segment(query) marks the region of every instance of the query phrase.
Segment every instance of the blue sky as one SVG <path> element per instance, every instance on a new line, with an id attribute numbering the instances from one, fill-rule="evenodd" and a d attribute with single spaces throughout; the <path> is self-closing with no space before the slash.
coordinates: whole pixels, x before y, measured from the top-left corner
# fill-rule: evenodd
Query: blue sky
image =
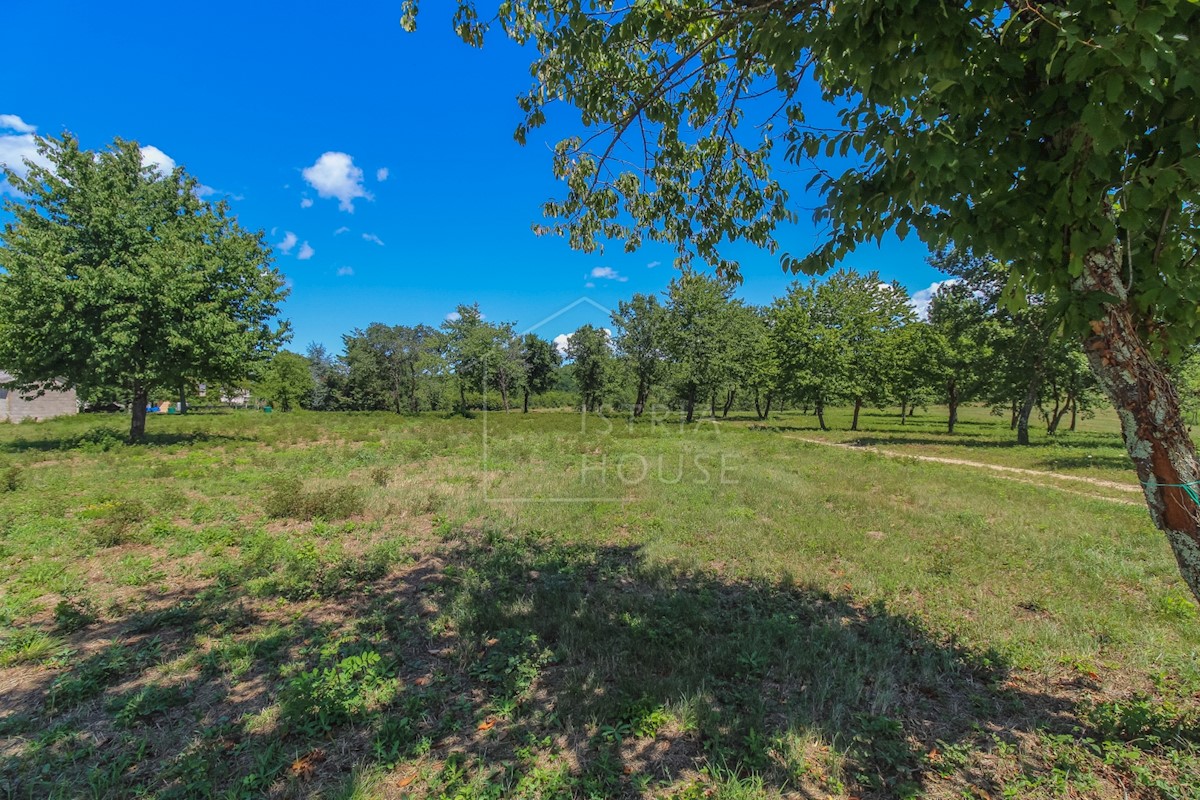
<path id="1" fill-rule="evenodd" d="M 339 351 L 341 334 L 373 322 L 438 324 L 459 303 L 478 302 L 487 317 L 528 327 L 584 295 L 609 308 L 635 292 L 661 292 L 673 275 L 671 250 L 655 245 L 627 255 L 617 242 L 602 255 L 572 252 L 563 240 L 532 235 L 543 201 L 560 193 L 550 170 L 549 147 L 572 129 L 573 113 L 564 107 L 521 148 L 511 138 L 520 116 L 514 97 L 528 87 L 528 55 L 497 35 L 480 51 L 463 46 L 450 29 L 448 4 L 425 4 L 417 34 L 404 34 L 399 25 L 399 0 L 336 3 L 290 2 L 175 4 L 126 2 L 116 6 L 72 0 L 57 4 L 15 0 L 5 10 L 6 44 L 6 77 L 0 95 L 0 162 L 25 150 L 31 133 L 74 132 L 86 147 L 102 147 L 118 136 L 158 149 L 154 157 L 179 163 L 217 193 L 227 195 L 244 225 L 267 231 L 293 290 L 283 310 L 294 326 L 293 350 L 318 340 Z M 926 265 L 927 249 L 912 237 L 859 250 L 845 265 L 898 280 L 915 293 L 943 277 Z M 753 303 L 767 303 L 795 278 L 780 271 L 777 256 L 744 248 L 733 252 L 742 260 L 744 282 L 738 294 Z M 607 320 L 592 304 L 582 303 L 538 331 L 548 337 Z M 818 235 L 802 213 L 801 223 L 780 232 L 782 251 L 805 253 Z M 796 195 L 807 178 L 797 175 Z"/>

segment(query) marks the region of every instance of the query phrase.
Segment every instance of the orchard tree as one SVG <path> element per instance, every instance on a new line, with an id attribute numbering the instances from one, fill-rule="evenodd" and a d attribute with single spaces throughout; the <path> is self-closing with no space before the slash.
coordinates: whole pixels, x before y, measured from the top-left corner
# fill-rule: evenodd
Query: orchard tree
<path id="1" fill-rule="evenodd" d="M 608 331 L 585 324 L 568 337 L 566 357 L 571 363 L 571 370 L 580 398 L 581 412 L 599 411 L 612 385 L 614 366 Z"/>
<path id="2" fill-rule="evenodd" d="M 958 420 L 958 409 L 961 404 L 978 398 L 987 387 L 991 374 L 991 344 L 995 337 L 994 327 L 985 302 L 964 283 L 943 284 L 932 299 L 929 311 L 929 323 L 941 338 L 942 346 L 938 349 L 942 358 L 938 371 L 943 380 L 943 400 L 948 407 L 948 432 L 953 433 Z"/>
<path id="3" fill-rule="evenodd" d="M 557 379 L 556 371 L 561 364 L 561 356 L 553 343 L 546 340 L 533 333 L 526 333 L 521 340 L 521 355 L 524 379 L 522 383 L 523 397 L 523 412 L 528 413 L 530 396 L 544 393 L 553 389 Z"/>
<path id="4" fill-rule="evenodd" d="M 283 350 L 276 353 L 261 370 L 253 386 L 253 392 L 258 398 L 278 405 L 282 411 L 291 411 L 293 404 L 307 403 L 311 399 L 316 384 L 312 374 L 310 361 L 304 356 L 293 352 Z"/>
<path id="5" fill-rule="evenodd" d="M 46 382 L 59 381 L 71 387 L 121 386 L 132 403 L 131 441 L 144 438 L 147 402 L 152 392 L 205 382 L 215 385 L 244 383 L 252 366 L 271 354 L 287 336 L 287 324 L 275 319 L 286 292 L 263 235 L 242 229 L 223 201 L 211 205 L 196 196 L 197 182 L 179 166 L 166 175 L 144 162 L 137 143 L 117 139 L 109 148 L 95 152 L 84 150 L 72 135 L 36 139 L 39 152 L 49 165 L 30 163 L 24 179 L 9 169 L 3 174 L 19 195 L 3 204 L 12 217 L 0 236 L 0 365 L 14 374 L 21 390 L 37 392 Z"/>
<path id="6" fill-rule="evenodd" d="M 895 401 L 900 404 L 900 424 L 906 424 L 906 420 L 918 406 L 926 405 L 939 397 L 946 380 L 945 370 L 949 359 L 946 341 L 933 326 L 923 321 L 913 321 L 891 333 L 888 344 L 891 369 L 889 390 Z"/>
<path id="7" fill-rule="evenodd" d="M 834 153 L 854 156 L 833 169 L 816 171 L 817 216 L 828 232 L 812 253 L 782 256 L 785 268 L 819 273 L 891 229 L 903 237 L 913 230 L 935 250 L 953 244 L 994 257 L 1007 268 L 1006 292 L 1015 304 L 1027 293 L 1055 293 L 1062 299 L 1065 328 L 1082 339 L 1091 368 L 1116 411 L 1154 523 L 1168 536 L 1185 580 L 1200 599 L 1200 467 L 1167 366 L 1200 337 L 1199 203 L 1200 187 L 1200 2 L 1031 2 L 1000 0 L 966 3 L 860 0 L 802 2 L 582 3 L 578 0 L 505 0 L 494 19 L 507 34 L 534 54 L 534 86 L 519 100 L 526 117 L 515 132 L 520 141 L 546 120 L 547 105 L 562 101 L 579 109 L 587 132 L 557 144 L 552 164 L 567 193 L 544 208 L 574 246 L 587 250 L 612 237 L 635 249 L 644 240 L 666 241 L 731 275 L 738 271 L 723 245 L 740 240 L 774 250 L 776 229 L 799 209 L 771 170 L 776 143 L 794 165 Z M 459 0 L 455 26 L 464 41 L 481 46 L 489 23 L 470 0 Z M 837 125 L 810 126 L 804 105 L 818 96 L 836 107 Z M 403 0 L 402 24 L 411 29 L 416 22 L 416 0 Z"/>
<path id="8" fill-rule="evenodd" d="M 664 348 L 672 364 L 672 378 L 677 396 L 683 402 L 687 423 L 694 421 L 696 403 L 716 391 L 729 371 L 728 352 L 728 307 L 733 289 L 731 282 L 692 271 L 687 271 L 670 281 L 665 308 Z"/>
<path id="9" fill-rule="evenodd" d="M 666 366 L 663 353 L 666 319 L 665 312 L 655 296 L 638 293 L 628 301 L 620 301 L 617 311 L 612 314 L 612 321 L 616 329 L 614 344 L 618 357 L 624 361 L 636 385 L 633 412 L 634 417 L 640 417 L 643 413 L 653 388 L 662 381 Z"/>

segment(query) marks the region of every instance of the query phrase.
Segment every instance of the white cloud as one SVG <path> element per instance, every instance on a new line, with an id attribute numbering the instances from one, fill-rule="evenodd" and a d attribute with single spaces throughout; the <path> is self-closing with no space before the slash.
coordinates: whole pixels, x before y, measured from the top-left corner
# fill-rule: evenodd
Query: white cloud
<path id="1" fill-rule="evenodd" d="M 944 281 L 936 281 L 932 283 L 926 288 L 913 293 L 910 303 L 916 312 L 919 318 L 924 319 L 927 317 L 929 308 L 932 300 L 935 295 L 941 287 L 955 284 L 961 281 L 957 278 L 951 278 Z"/>
<path id="2" fill-rule="evenodd" d="M 336 275 L 341 276 L 350 276 L 354 275 L 354 271 L 352 267 L 347 266 L 343 266 L 337 269 Z"/>
<path id="3" fill-rule="evenodd" d="M 564 333 L 554 336 L 553 344 L 560 355 L 566 355 L 568 344 L 569 335 Z"/>
<path id="4" fill-rule="evenodd" d="M 376 172 L 376 181 L 383 182 L 387 180 L 389 176 L 389 169 L 386 167 L 381 167 Z"/>
<path id="5" fill-rule="evenodd" d="M 349 227 L 343 226 L 338 228 L 338 229 L 334 231 L 334 235 L 336 236 L 350 231 Z"/>
<path id="6" fill-rule="evenodd" d="M 38 153 L 33 134 L 37 127 L 25 123 L 19 116 L 3 113 L 0 117 L 0 166 L 6 167 L 21 177 L 25 177 L 28 172 L 25 160 L 46 168 L 51 168 L 50 161 Z M 16 190 L 11 187 L 6 180 L 0 179 L 0 194 L 8 193 L 17 194 Z"/>
<path id="7" fill-rule="evenodd" d="M 453 311 L 446 314 L 444 318 L 447 321 L 453 322 L 461 319 L 461 315 L 457 311 Z"/>
<path id="8" fill-rule="evenodd" d="M 655 260 L 647 263 L 647 268 L 653 269 L 654 268 L 661 265 L 661 261 Z"/>
<path id="9" fill-rule="evenodd" d="M 628 278 L 620 275 L 617 271 L 610 267 L 604 266 L 600 266 L 592 269 L 590 274 L 592 278 L 611 280 L 615 280 L 619 282 L 626 282 Z"/>
<path id="10" fill-rule="evenodd" d="M 282 241 L 275 246 L 285 255 L 290 254 L 291 251 L 299 241 L 297 236 L 292 231 L 287 231 Z"/>
<path id="11" fill-rule="evenodd" d="M 162 176 L 168 176 L 176 168 L 176 161 L 162 151 L 158 148 L 152 145 L 141 146 L 141 160 L 143 166 L 153 166 Z"/>
<path id="12" fill-rule="evenodd" d="M 197 184 L 193 191 L 196 197 L 203 199 L 217 193 L 217 190 L 213 187 L 203 184 Z"/>
<path id="13" fill-rule="evenodd" d="M 332 151 L 322 154 L 312 166 L 303 169 L 302 174 L 304 178 L 317 192 L 321 198 L 338 198 L 339 208 L 350 213 L 354 211 L 353 201 L 358 198 L 373 200 L 373 196 L 363 187 L 363 170 L 354 165 L 352 157 L 346 153 Z"/>
<path id="14" fill-rule="evenodd" d="M 362 237 L 365 241 L 372 242 L 383 247 L 384 243 L 377 235 L 369 233 L 363 233 Z"/>
<path id="15" fill-rule="evenodd" d="M 307 260 L 312 258 L 316 252 L 314 250 L 306 240 L 302 244 L 297 254 L 297 258 L 300 260 Z"/>
<path id="16" fill-rule="evenodd" d="M 595 288 L 595 283 L 590 281 L 589 281 L 584 284 L 585 288 Z"/>
<path id="17" fill-rule="evenodd" d="M 300 207 L 305 209 L 313 206 L 314 202 L 311 198 L 302 198 L 300 202 Z"/>
<path id="18" fill-rule="evenodd" d="M 0 129 L 13 131 L 17 133 L 28 134 L 36 132 L 36 127 L 25 122 L 20 116 L 9 114 L 0 114 Z"/>

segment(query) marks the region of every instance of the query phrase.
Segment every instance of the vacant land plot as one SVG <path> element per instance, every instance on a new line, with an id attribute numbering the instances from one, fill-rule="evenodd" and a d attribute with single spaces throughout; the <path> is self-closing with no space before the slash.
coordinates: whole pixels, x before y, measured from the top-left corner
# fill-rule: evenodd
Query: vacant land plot
<path id="1" fill-rule="evenodd" d="M 376 414 L 256 414 L 247 412 L 152 419 L 147 446 L 123 445 L 121 420 L 94 416 L 0 428 L 0 797 L 681 797 L 1200 797 L 1200 620 L 1162 537 L 1120 488 L 1008 479 L 994 471 L 902 457 L 941 456 L 1134 484 L 1114 433 L 1101 421 L 1024 449 L 1007 446 L 1008 426 L 980 412 L 948 438 L 932 413 L 905 423 L 870 415 L 864 432 L 822 434 L 802 415 L 691 425 L 547 413 L 454 419 Z M 871 445 L 902 456 L 802 442 L 796 437 Z"/>

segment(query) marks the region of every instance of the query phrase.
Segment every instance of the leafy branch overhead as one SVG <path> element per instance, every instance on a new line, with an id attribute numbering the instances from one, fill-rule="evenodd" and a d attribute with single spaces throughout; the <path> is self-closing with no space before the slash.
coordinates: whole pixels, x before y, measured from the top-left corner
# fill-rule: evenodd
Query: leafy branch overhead
<path id="1" fill-rule="evenodd" d="M 783 255 L 785 268 L 821 273 L 862 245 L 894 229 L 902 238 L 912 229 L 937 250 L 949 244 L 991 254 L 1010 267 L 1012 296 L 1067 286 L 1082 273 L 1085 253 L 1118 237 L 1144 259 L 1130 259 L 1127 278 L 1139 307 L 1193 340 L 1200 331 L 1191 311 L 1200 299 L 1200 285 L 1187 274 L 1196 256 L 1195 198 L 1200 182 L 1198 111 L 1200 5 L 1184 0 L 1154 4 L 1002 1 L 968 4 L 903 0 L 621 3 L 574 0 L 506 0 L 487 18 L 464 0 L 453 19 L 463 41 L 479 46 L 493 27 L 538 53 L 530 68 L 533 86 L 518 99 L 525 116 L 515 135 L 523 142 L 556 102 L 579 110 L 584 132 L 557 143 L 552 164 L 567 193 L 544 207 L 552 222 L 541 230 L 565 234 L 578 249 L 593 250 L 609 237 L 636 249 L 645 239 L 672 243 L 684 261 L 695 255 L 724 274 L 737 275 L 728 245 L 742 241 L 775 251 L 781 226 L 799 211 L 778 175 L 781 167 L 805 167 L 822 198 L 814 214 L 827 233 L 812 252 Z M 1071 316 L 1080 325 L 1103 297 L 1081 300 Z M 836 109 L 836 125 L 813 125 L 809 114 Z M 848 155 L 851 166 L 832 171 L 817 158 Z M 405 27 L 415 27 L 417 3 L 404 3 Z"/>

